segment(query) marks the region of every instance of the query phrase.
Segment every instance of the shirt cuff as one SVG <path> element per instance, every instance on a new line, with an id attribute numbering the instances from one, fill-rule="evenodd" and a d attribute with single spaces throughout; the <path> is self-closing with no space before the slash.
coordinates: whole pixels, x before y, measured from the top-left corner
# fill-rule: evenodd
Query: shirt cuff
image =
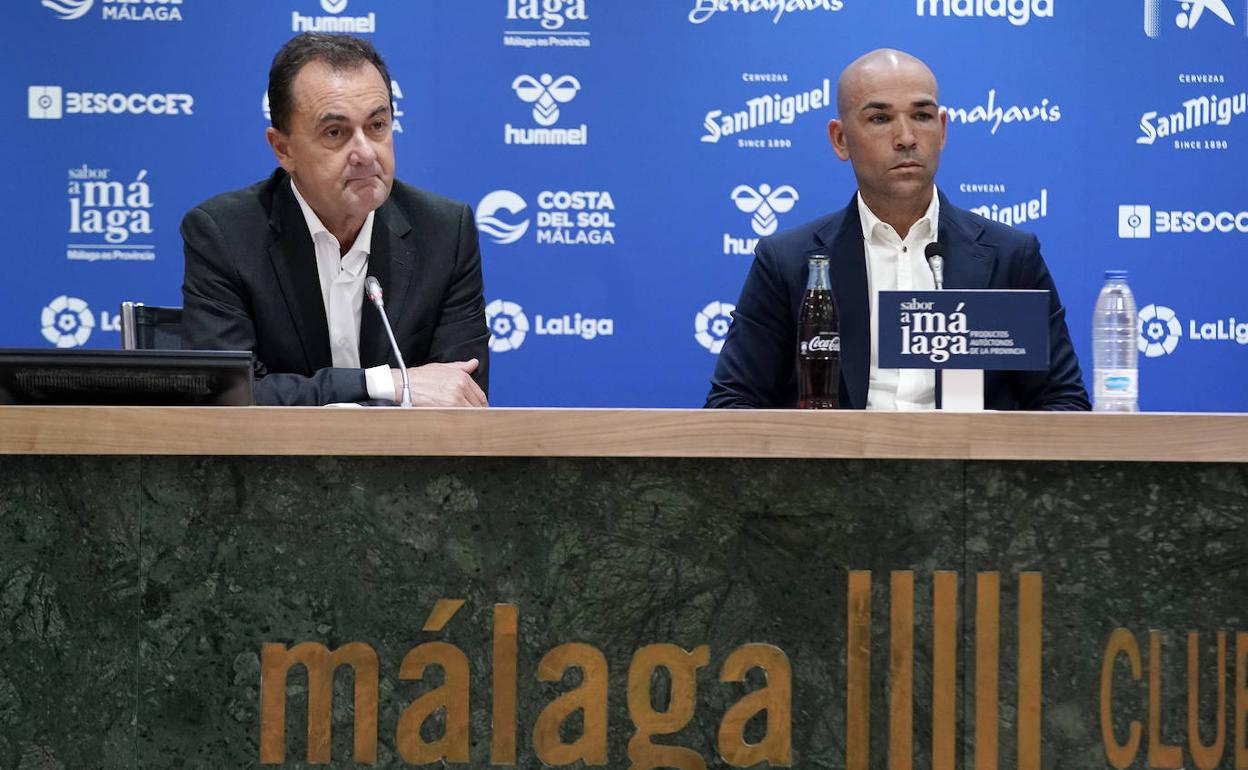
<path id="1" fill-rule="evenodd" d="M 365 369 L 366 386 L 370 399 L 398 401 L 395 391 L 394 381 L 389 365 L 385 364 Z"/>

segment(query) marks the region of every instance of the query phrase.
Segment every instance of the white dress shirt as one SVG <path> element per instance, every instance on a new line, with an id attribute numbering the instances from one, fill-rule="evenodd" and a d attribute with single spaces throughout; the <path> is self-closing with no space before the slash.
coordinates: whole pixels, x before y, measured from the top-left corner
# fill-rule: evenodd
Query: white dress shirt
<path id="1" fill-rule="evenodd" d="M 365 285 L 375 212 L 368 214 L 358 235 L 349 251 L 343 256 L 340 242 L 323 224 L 303 197 L 292 179 L 291 186 L 305 219 L 314 244 L 320 285 L 328 326 L 332 363 L 335 368 L 360 368 L 359 342 Z M 395 391 L 389 364 L 385 364 L 364 370 L 369 398 L 395 400 Z"/>
<path id="2" fill-rule="evenodd" d="M 903 241 L 892 226 L 880 220 L 866 205 L 859 193 L 857 200 L 864 239 L 870 311 L 870 364 L 867 409 L 901 411 L 935 409 L 935 371 L 919 369 L 880 369 L 877 331 L 878 324 L 878 292 L 889 290 L 934 290 L 934 279 L 925 258 L 925 246 L 936 241 L 938 236 L 939 204 L 938 195 L 933 188 L 932 200 L 924 215 L 912 225 Z"/>

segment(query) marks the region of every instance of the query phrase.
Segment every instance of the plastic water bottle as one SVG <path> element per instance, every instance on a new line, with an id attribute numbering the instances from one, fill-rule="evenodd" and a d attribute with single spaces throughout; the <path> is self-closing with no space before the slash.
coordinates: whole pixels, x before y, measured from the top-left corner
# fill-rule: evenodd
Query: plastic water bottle
<path id="1" fill-rule="evenodd" d="M 1093 402 L 1095 411 L 1126 412 L 1138 412 L 1138 318 L 1135 300 L 1126 280 L 1127 272 L 1123 270 L 1111 270 L 1105 272 L 1105 283 L 1099 294 L 1095 307 L 1092 332 L 1094 365 Z"/>

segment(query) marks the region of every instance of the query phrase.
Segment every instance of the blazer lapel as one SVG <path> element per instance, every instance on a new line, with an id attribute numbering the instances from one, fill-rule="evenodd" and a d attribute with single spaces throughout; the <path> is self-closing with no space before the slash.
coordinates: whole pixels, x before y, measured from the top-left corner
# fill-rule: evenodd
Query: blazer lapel
<path id="1" fill-rule="evenodd" d="M 829 258 L 830 279 L 840 327 L 842 377 L 850 408 L 862 409 L 866 407 L 869 379 L 871 333 L 866 262 L 861 225 L 855 193 L 844 213 L 839 229 L 832 224 L 814 234 L 821 246 L 809 253 L 825 253 Z"/>
<path id="2" fill-rule="evenodd" d="M 940 193 L 939 240 L 945 247 L 945 286 L 950 289 L 978 289 L 989 288 L 996 261 L 996 248 L 979 240 L 984 228 L 977 220 L 949 203 L 943 193 Z"/>
<path id="3" fill-rule="evenodd" d="M 328 328 L 314 246 L 304 218 L 287 180 L 278 183 L 270 216 L 270 225 L 277 237 L 269 246 L 269 255 L 306 359 L 308 374 L 332 365 Z"/>
<path id="4" fill-rule="evenodd" d="M 406 237 L 413 228 L 399 209 L 389 200 L 376 211 L 368 265 L 368 274 L 376 278 L 382 287 L 387 317 L 402 347 L 402 337 L 398 322 L 403 316 L 414 272 L 414 252 Z M 395 367 L 399 366 L 393 356 L 388 339 L 377 312 L 365 296 L 362 312 L 360 343 L 361 364 L 366 368 L 387 363 Z M 415 365 L 409 361 L 404 361 L 410 366 Z M 411 354 L 405 350 L 405 357 Z"/>

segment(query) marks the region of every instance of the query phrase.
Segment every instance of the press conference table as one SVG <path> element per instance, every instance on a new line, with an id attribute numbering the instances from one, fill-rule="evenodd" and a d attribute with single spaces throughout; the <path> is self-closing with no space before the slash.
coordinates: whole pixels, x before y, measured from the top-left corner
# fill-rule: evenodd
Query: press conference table
<path id="1" fill-rule="evenodd" d="M 764 762 L 806 768 L 916 767 L 1013 768 L 1143 766 L 1155 730 L 1164 761 L 1188 761 L 1188 634 L 1195 631 L 1199 740 L 1211 740 L 1222 713 L 1226 737 L 1215 767 L 1233 768 L 1248 705 L 1248 619 L 1248 414 L 719 412 L 697 410 L 0 407 L 0 765 L 135 768 L 301 766 L 307 760 L 399 768 L 462 743 L 468 763 L 448 755 L 449 767 L 559 765 L 571 754 L 606 752 L 608 767 L 643 766 L 673 744 L 700 754 L 712 769 Z M 431 685 L 412 682 L 408 652 L 454 657 L 459 649 L 470 666 L 469 716 L 448 712 L 423 733 L 410 717 Z M 585 704 L 601 698 L 606 716 L 573 751 L 547 708 L 578 684 L 537 666 L 546 654 L 579 664 Z M 671 696 L 687 720 L 650 712 L 656 701 L 633 690 L 680 679 L 690 686 Z M 357 686 L 333 686 L 334 708 L 316 698 L 348 651 Z M 749 693 L 771 686 L 768 717 L 750 721 Z M 697 676 L 654 678 L 652 670 L 684 661 Z M 740 684 L 729 663 L 755 668 Z M 300 643 L 308 667 L 290 664 Z M 441 723 L 448 742 L 431 750 Z"/>
<path id="2" fill-rule="evenodd" d="M 67 455 L 246 455 L 771 458 L 1248 462 L 1248 414 L 1141 413 L 1137 414 L 1044 413 L 906 413 L 622 409 L 455 409 L 32 407 L 0 406 L 0 453 Z"/>

